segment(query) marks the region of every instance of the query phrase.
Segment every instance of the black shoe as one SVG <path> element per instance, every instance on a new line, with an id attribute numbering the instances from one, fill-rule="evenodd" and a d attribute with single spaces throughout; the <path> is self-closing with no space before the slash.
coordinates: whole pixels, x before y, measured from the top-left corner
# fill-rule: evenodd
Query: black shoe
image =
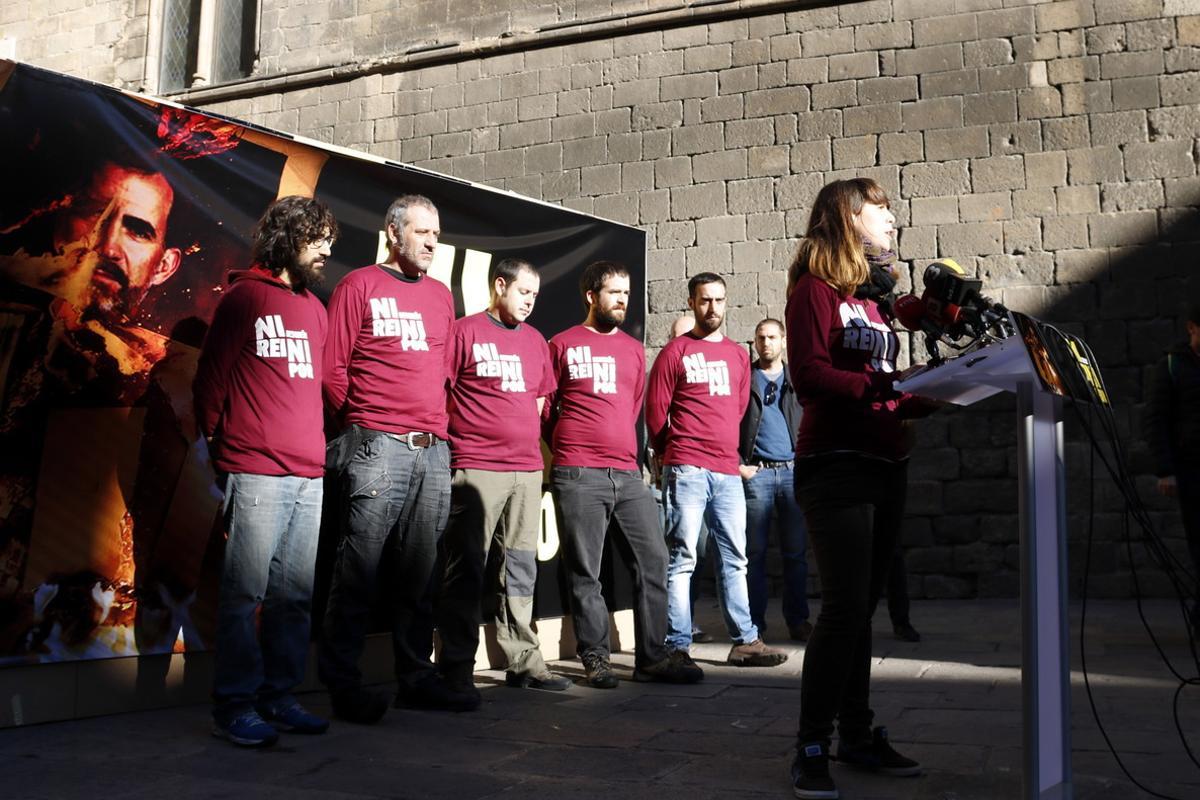
<path id="1" fill-rule="evenodd" d="M 456 669 L 440 674 L 441 682 L 455 693 L 473 698 L 477 708 L 481 703 L 482 697 L 473 680 L 473 672 L 469 669 Z"/>
<path id="2" fill-rule="evenodd" d="M 820 742 L 812 742 L 799 745 L 796 757 L 792 765 L 791 772 L 795 797 L 805 800 L 838 800 L 840 795 L 829 773 L 829 758 L 828 745 Z"/>
<path id="3" fill-rule="evenodd" d="M 905 622 L 900 624 L 894 625 L 894 634 L 897 639 L 908 642 L 917 642 L 921 641 L 921 636 L 910 623 Z"/>
<path id="4" fill-rule="evenodd" d="M 448 685 L 440 676 L 432 675 L 421 680 L 412 687 L 401 686 L 392 706 L 399 708 L 467 712 L 476 710 L 481 702 L 481 695 L 472 684 L 469 691 Z"/>
<path id="5" fill-rule="evenodd" d="M 609 658 L 605 653 L 585 653 L 581 658 L 587 674 L 587 684 L 593 688 L 602 689 L 615 689 L 619 684 L 619 680 L 612 670 Z"/>
<path id="6" fill-rule="evenodd" d="M 636 667 L 633 676 L 635 681 L 644 682 L 654 681 L 667 683 L 684 684 L 690 684 L 700 682 L 704 677 L 704 673 L 685 650 L 672 650 L 666 658 L 652 664 Z"/>
<path id="7" fill-rule="evenodd" d="M 566 691 L 572 684 L 572 680 L 555 674 L 544 667 L 541 672 L 535 674 L 506 672 L 505 681 L 509 687 L 535 689 L 547 691 Z"/>
<path id="8" fill-rule="evenodd" d="M 914 776 L 920 774 L 921 768 L 919 763 L 898 753 L 889 743 L 886 727 L 879 726 L 873 729 L 871 737 L 868 741 L 846 746 L 844 742 L 840 742 L 835 760 L 840 764 L 879 774 L 898 777 Z"/>
<path id="9" fill-rule="evenodd" d="M 353 687 L 331 693 L 331 703 L 334 716 L 344 721 L 366 725 L 375 724 L 384 716 L 388 707 L 388 700 L 382 693 L 370 691 L 360 687 Z"/>
<path id="10" fill-rule="evenodd" d="M 691 638 L 693 643 L 710 643 L 714 641 L 714 638 L 712 634 L 708 633 L 697 627 L 693 627 Z"/>
<path id="11" fill-rule="evenodd" d="M 813 631 L 813 625 L 807 620 L 796 626 L 789 627 L 789 635 L 791 640 L 801 642 L 807 642 Z"/>

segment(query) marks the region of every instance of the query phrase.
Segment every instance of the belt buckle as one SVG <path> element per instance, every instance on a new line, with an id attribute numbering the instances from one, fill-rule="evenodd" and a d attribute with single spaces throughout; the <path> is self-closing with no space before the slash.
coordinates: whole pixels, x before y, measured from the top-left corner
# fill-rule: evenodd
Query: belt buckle
<path id="1" fill-rule="evenodd" d="M 406 436 L 404 440 L 406 445 L 410 451 L 414 451 L 421 449 L 414 445 L 413 438 L 414 436 L 419 435 L 417 432 L 410 431 Z"/>

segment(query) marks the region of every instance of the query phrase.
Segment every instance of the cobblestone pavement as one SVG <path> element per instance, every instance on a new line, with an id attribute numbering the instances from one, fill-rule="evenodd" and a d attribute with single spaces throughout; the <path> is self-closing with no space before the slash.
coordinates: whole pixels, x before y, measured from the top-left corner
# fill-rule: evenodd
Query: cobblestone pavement
<path id="1" fill-rule="evenodd" d="M 729 645 L 719 641 L 693 648 L 707 675 L 703 683 L 688 687 L 623 683 L 616 690 L 603 691 L 577 686 L 562 694 L 509 689 L 497 672 L 480 672 L 485 705 L 472 714 L 393 711 L 375 728 L 336 723 L 324 737 L 288 736 L 267 751 L 243 751 L 209 736 L 207 707 L 195 706 L 0 730 L 0 796 L 7 798 L 197 799 L 239 797 L 327 800 L 358 798 L 655 798 L 759 798 L 792 796 L 788 777 L 804 648 L 790 645 L 790 661 L 776 669 L 730 668 L 723 663 Z M 876 618 L 874 705 L 897 747 L 926 765 L 920 778 L 884 779 L 833 768 L 843 798 L 904 800 L 1020 797 L 1021 746 L 1019 606 L 1015 601 L 918 601 L 912 617 L 924 640 L 914 645 L 892 639 L 883 610 Z M 1173 727 L 1172 700 L 1179 683 L 1159 661 L 1129 600 L 1090 603 L 1085 650 L 1091 683 L 1104 728 L 1134 776 L 1157 792 L 1182 800 L 1200 796 L 1200 768 L 1191 763 Z M 1092 717 L 1079 668 L 1079 606 L 1072 606 L 1073 658 L 1072 738 L 1076 799 L 1149 797 L 1126 780 Z M 1162 600 L 1146 604 L 1146 613 L 1162 647 L 1184 677 L 1197 675 L 1177 613 Z M 1200 687 L 1190 687 L 1180 696 L 1180 721 L 1192 749 L 1200 754 Z M 704 602 L 697 615 L 710 632 L 720 631 L 719 613 Z M 323 692 L 301 698 L 318 714 L 330 711 Z M 633 657 L 622 653 L 613 660 L 628 679 Z M 560 662 L 556 667 L 578 678 L 583 674 L 577 662 Z"/>

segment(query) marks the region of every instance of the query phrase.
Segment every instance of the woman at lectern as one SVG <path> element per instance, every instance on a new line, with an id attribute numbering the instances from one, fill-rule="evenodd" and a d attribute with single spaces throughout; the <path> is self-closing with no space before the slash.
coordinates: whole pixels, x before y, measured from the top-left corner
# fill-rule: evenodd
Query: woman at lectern
<path id="1" fill-rule="evenodd" d="M 829 771 L 829 761 L 890 776 L 919 775 L 920 765 L 891 747 L 884 727 L 873 727 L 874 715 L 869 703 L 872 614 L 887 580 L 887 571 L 898 539 L 905 501 L 907 460 L 912 439 L 905 419 L 930 413 L 932 404 L 894 390 L 899 340 L 891 328 L 890 299 L 895 284 L 894 217 L 886 194 L 876 181 L 860 178 L 836 181 L 822 188 L 814 202 L 807 230 L 789 270 L 786 327 L 789 372 L 804 410 L 795 448 L 795 493 L 806 519 L 822 587 L 822 609 L 806 649 L 802 677 L 798 748 L 792 771 L 796 797 L 826 800 L 839 796 Z M 839 740 L 836 755 L 829 750 L 836 720 Z"/>

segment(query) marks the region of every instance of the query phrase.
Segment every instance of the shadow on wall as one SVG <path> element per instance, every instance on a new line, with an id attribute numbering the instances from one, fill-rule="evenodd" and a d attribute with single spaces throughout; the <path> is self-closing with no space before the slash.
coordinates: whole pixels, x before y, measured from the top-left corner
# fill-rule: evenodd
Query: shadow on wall
<path id="1" fill-rule="evenodd" d="M 1127 463 L 1160 534 L 1184 564 L 1189 561 L 1176 501 L 1157 495 L 1141 421 L 1151 371 L 1167 347 L 1181 339 L 1187 304 L 1200 298 L 1200 209 L 1188 206 L 1044 219 L 1043 225 L 1074 225 L 1091 248 L 1040 250 L 973 258 L 951 254 L 964 268 L 983 278 L 985 295 L 1084 338 L 1092 346 L 1108 388 Z M 967 408 L 950 408 L 918 424 L 918 445 L 913 454 L 905 531 L 910 595 L 917 597 L 1008 597 L 1020 594 L 1015 402 L 1006 394 Z M 1092 462 L 1090 444 L 1075 412 L 1066 410 L 1069 578 L 1074 597 L 1082 592 L 1086 540 L 1093 536 L 1088 596 L 1127 597 L 1134 595 L 1133 563 L 1141 593 L 1167 597 L 1173 592 L 1163 573 L 1151 566 L 1135 529 L 1132 560 L 1126 547 L 1125 504 L 1100 461 Z M 927 259 L 911 265 L 918 288 Z M 923 344 L 914 343 L 914 361 L 924 360 Z"/>

